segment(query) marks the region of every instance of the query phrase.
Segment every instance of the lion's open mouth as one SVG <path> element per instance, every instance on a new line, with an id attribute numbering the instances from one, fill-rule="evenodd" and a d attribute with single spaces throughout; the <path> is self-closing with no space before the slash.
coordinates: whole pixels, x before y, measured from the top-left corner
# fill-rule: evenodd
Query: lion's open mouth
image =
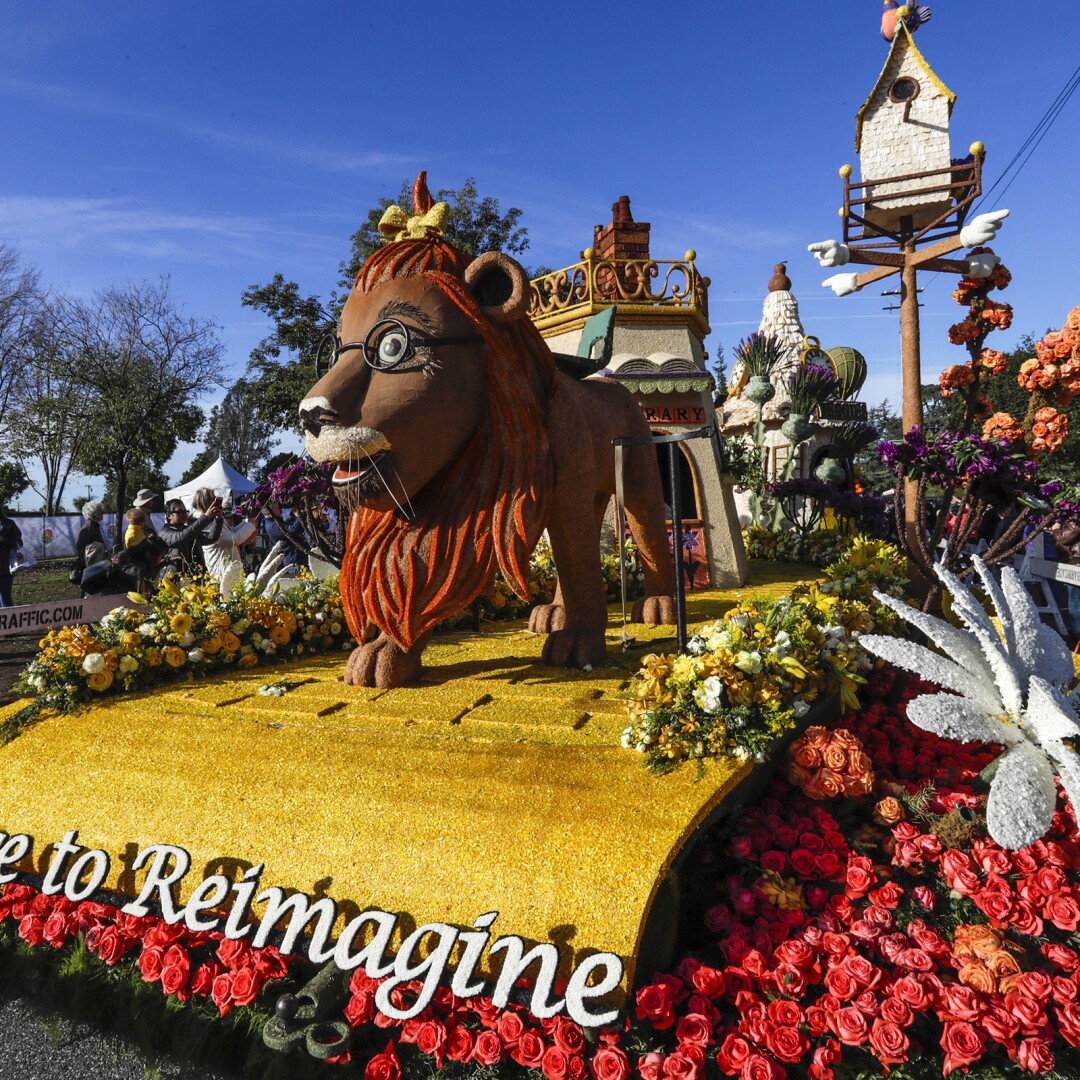
<path id="1" fill-rule="evenodd" d="M 379 465 L 387 456 L 384 451 L 380 451 L 359 463 L 339 463 L 332 477 L 332 482 L 335 487 L 344 486 L 360 483 L 366 478 L 379 476 Z"/>

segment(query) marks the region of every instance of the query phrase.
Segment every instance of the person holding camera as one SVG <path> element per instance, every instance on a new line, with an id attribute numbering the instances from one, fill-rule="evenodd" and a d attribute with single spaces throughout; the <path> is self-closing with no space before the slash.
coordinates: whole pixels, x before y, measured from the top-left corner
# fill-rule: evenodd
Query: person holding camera
<path id="1" fill-rule="evenodd" d="M 166 546 L 166 561 L 171 572 L 188 577 L 205 566 L 203 551 L 208 546 L 216 542 L 223 527 L 223 512 L 219 505 L 213 512 L 201 513 L 190 519 L 187 508 L 181 499 L 170 499 L 166 506 L 166 521 L 159 535 Z"/>
<path id="2" fill-rule="evenodd" d="M 240 550 L 258 531 L 252 520 L 242 520 L 235 525 L 222 521 L 220 530 L 213 541 L 203 543 L 202 550 L 208 572 L 218 583 L 222 595 L 227 595 L 242 578 L 244 571 Z M 192 498 L 194 508 L 209 517 L 216 514 L 220 520 L 224 515 L 223 499 L 210 488 L 199 488 Z"/>

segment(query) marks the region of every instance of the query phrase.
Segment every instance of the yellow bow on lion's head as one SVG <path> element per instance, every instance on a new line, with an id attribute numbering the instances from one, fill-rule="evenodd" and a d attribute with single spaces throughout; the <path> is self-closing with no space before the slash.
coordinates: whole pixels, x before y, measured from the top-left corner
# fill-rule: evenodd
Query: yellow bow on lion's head
<path id="1" fill-rule="evenodd" d="M 449 218 L 450 208 L 446 202 L 433 203 L 426 184 L 426 171 L 422 171 L 418 177 L 412 192 L 414 214 L 410 216 L 402 207 L 395 205 L 388 207 L 379 222 L 378 229 L 387 242 L 409 239 L 424 239 L 430 236 L 442 236 Z"/>

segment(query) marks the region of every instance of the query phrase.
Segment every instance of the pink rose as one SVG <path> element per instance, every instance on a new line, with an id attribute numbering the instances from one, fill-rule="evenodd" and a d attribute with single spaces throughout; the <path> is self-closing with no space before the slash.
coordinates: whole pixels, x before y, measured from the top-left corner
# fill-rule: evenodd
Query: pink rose
<path id="1" fill-rule="evenodd" d="M 1055 1059 L 1048 1042 L 1042 1039 L 1028 1038 L 1020 1043 L 1017 1054 L 1017 1061 L 1021 1068 L 1034 1073 L 1049 1073 L 1054 1067 Z"/>
<path id="2" fill-rule="evenodd" d="M 640 1058 L 638 1064 L 638 1070 L 643 1080 L 661 1080 L 665 1058 L 664 1054 L 653 1051 Z M 548 1080 L 558 1080 L 549 1076 Z"/>

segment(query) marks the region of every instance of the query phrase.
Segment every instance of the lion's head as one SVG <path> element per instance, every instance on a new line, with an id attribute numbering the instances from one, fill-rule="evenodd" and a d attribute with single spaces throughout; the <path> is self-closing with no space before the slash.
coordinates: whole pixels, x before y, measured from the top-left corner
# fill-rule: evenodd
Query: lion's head
<path id="1" fill-rule="evenodd" d="M 404 648 L 476 597 L 498 567 L 523 596 L 527 591 L 529 556 L 545 524 L 553 483 L 545 410 L 555 385 L 553 356 L 527 316 L 528 279 L 521 267 L 507 256 L 493 252 L 473 259 L 436 235 L 388 243 L 362 265 L 341 316 L 335 365 L 311 390 L 299 407 L 309 453 L 316 461 L 337 463 L 333 481 L 341 501 L 352 510 L 342 571 L 342 594 L 350 628 L 359 639 L 371 623 Z"/>

